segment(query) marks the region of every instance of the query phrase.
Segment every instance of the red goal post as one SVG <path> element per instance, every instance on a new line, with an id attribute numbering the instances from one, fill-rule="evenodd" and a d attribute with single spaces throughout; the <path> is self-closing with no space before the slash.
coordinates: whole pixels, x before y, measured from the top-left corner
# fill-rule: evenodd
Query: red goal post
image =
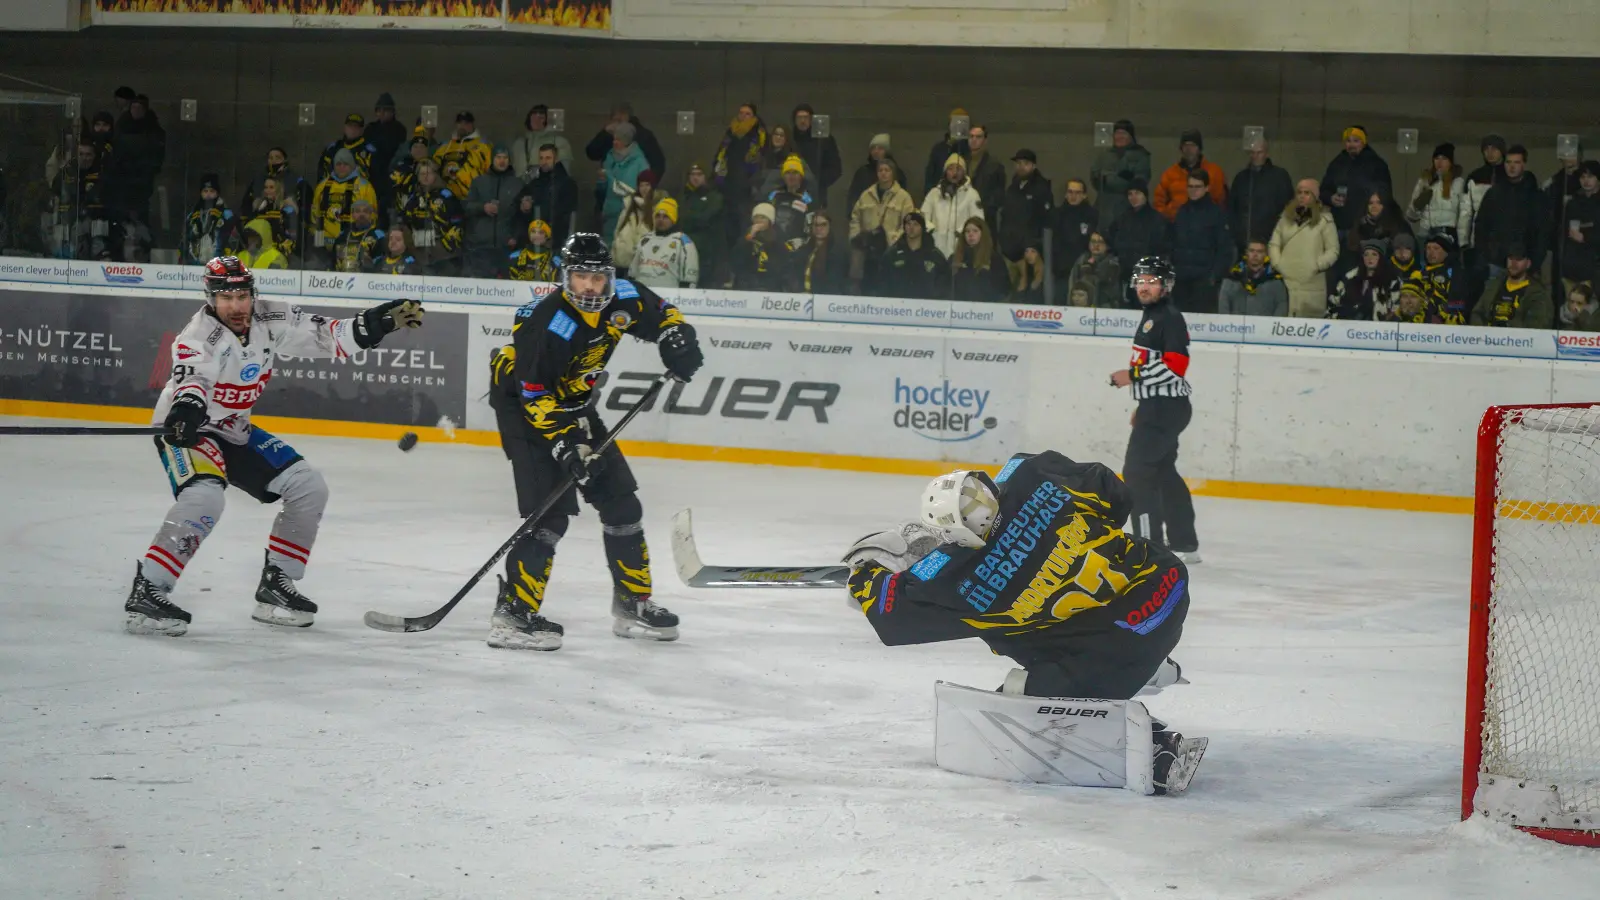
<path id="1" fill-rule="evenodd" d="M 1546 840 L 1600 848 L 1600 403 L 1499 406 L 1489 408 L 1479 427 L 1475 491 L 1462 801 L 1462 819 L 1478 815 L 1513 826 Z"/>

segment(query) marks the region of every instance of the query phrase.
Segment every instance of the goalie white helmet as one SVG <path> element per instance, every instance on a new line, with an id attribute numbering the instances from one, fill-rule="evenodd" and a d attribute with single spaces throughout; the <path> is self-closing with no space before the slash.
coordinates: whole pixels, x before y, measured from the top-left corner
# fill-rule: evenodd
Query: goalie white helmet
<path id="1" fill-rule="evenodd" d="M 922 493 L 921 516 L 924 523 L 943 533 L 947 541 L 973 548 L 984 546 L 999 514 L 998 490 L 987 473 L 975 470 L 958 470 L 935 478 Z"/>

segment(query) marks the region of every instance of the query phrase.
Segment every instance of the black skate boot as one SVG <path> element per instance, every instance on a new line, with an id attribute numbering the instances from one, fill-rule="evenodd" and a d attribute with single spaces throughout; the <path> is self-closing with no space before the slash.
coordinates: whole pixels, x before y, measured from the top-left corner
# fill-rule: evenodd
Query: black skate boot
<path id="1" fill-rule="evenodd" d="M 535 612 L 530 605 L 515 596 L 512 586 L 503 577 L 499 577 L 499 591 L 495 608 L 491 618 L 491 629 L 486 643 L 493 648 L 553 651 L 562 647 L 564 628 Z"/>
<path id="2" fill-rule="evenodd" d="M 613 632 L 617 637 L 663 641 L 677 640 L 679 617 L 653 602 L 649 595 L 614 591 L 613 600 Z"/>
<path id="3" fill-rule="evenodd" d="M 256 604 L 252 617 L 254 621 L 269 625 L 295 627 L 308 627 L 313 624 L 314 616 L 318 609 L 316 604 L 298 592 L 293 581 L 278 567 L 272 564 L 268 556 L 255 594 Z"/>
<path id="4" fill-rule="evenodd" d="M 125 605 L 126 618 L 125 629 L 130 634 L 157 634 L 169 636 L 179 636 L 184 635 L 191 620 L 191 615 L 168 600 L 166 593 L 143 576 L 140 567 L 136 563 L 136 577 Z"/>
<path id="5" fill-rule="evenodd" d="M 1157 722 L 1153 731 L 1154 755 L 1152 770 L 1152 779 L 1156 795 L 1173 795 L 1182 793 L 1187 789 L 1195 774 L 1208 744 L 1208 738 L 1185 739 L 1182 734 L 1166 730 L 1162 723 Z"/>

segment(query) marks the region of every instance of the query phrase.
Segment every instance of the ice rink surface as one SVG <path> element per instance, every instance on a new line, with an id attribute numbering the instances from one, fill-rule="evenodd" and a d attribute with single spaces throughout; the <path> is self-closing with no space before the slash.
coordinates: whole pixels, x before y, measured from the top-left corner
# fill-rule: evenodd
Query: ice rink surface
<path id="1" fill-rule="evenodd" d="M 912 514 L 921 478 L 636 459 L 661 601 L 685 619 L 679 643 L 658 645 L 613 638 L 597 518 L 586 511 L 561 545 L 545 611 L 567 627 L 566 647 L 552 654 L 486 648 L 492 578 L 431 633 L 390 636 L 361 625 L 366 609 L 414 615 L 440 606 L 516 526 L 508 466 L 497 449 L 425 443 L 408 455 L 381 441 L 299 438 L 291 442 L 326 473 L 333 497 L 303 590 L 322 606 L 315 628 L 282 632 L 249 621 L 271 511 L 238 492 L 173 597 L 196 617 L 186 638 L 131 637 L 120 630 L 127 586 L 170 495 L 148 438 L 1 437 L 0 898 L 984 898 L 1580 898 L 1600 892 L 1600 855 L 1458 820 L 1469 521 L 1464 517 L 1199 499 L 1202 548 L 1180 660 L 1193 683 L 1147 699 L 1151 712 L 1212 745 L 1190 792 L 1181 798 L 984 782 L 932 766 L 933 682 L 994 687 L 1012 665 L 975 641 L 889 650 L 836 592 L 687 591 L 669 564 L 670 515 L 690 505 L 706 561 L 729 564 L 829 563 L 855 538 Z"/>

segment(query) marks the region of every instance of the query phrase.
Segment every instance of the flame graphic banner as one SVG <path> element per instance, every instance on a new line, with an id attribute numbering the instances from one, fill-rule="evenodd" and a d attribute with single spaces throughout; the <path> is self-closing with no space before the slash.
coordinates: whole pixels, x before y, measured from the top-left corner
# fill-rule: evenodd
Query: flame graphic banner
<path id="1" fill-rule="evenodd" d="M 93 0 L 92 21 L 96 24 L 239 26 L 291 27 L 323 25 L 358 27 L 463 28 L 503 28 L 505 23 L 504 0 Z"/>
<path id="2" fill-rule="evenodd" d="M 575 29 L 610 32 L 612 25 L 612 0 L 507 0 L 506 21 L 511 27 L 523 27 L 530 26 L 542 28 Z"/>

